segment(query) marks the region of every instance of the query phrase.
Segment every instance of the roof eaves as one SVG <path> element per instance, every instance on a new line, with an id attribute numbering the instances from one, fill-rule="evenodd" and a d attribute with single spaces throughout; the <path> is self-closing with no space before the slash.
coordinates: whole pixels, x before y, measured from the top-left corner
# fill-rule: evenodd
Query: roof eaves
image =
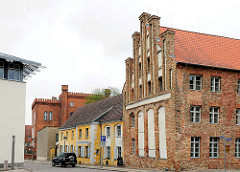
<path id="1" fill-rule="evenodd" d="M 210 68 L 215 68 L 224 70 L 239 71 L 240 71 L 240 70 L 231 68 L 227 68 L 214 66 L 207 65 L 197 64 L 192 63 L 188 62 L 180 62 L 176 60 L 175 60 L 177 63 L 182 64 L 186 64 L 187 66 L 187 64 L 195 66 L 198 66 Z"/>

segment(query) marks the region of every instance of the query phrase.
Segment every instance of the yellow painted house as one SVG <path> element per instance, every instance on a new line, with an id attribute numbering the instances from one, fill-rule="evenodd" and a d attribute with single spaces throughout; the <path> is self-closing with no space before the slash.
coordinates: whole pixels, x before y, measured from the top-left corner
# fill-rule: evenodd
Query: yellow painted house
<path id="1" fill-rule="evenodd" d="M 123 123 L 122 119 L 123 115 L 123 98 L 122 94 L 115 96 L 101 100 L 97 102 L 86 105 L 81 107 L 60 127 L 59 132 L 58 153 L 63 152 L 75 152 L 77 156 L 77 160 L 79 164 L 100 165 L 100 164 L 113 166 L 117 166 L 117 159 L 123 156 L 123 138 L 122 129 Z M 106 136 L 105 144 L 101 144 L 101 136 Z"/>

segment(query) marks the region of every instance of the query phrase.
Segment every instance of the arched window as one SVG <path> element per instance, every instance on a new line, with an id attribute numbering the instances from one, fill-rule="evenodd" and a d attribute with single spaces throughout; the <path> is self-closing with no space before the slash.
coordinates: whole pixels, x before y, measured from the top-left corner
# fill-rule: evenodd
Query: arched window
<path id="1" fill-rule="evenodd" d="M 44 113 L 44 119 L 46 122 L 48 113 L 46 110 Z"/>
<path id="2" fill-rule="evenodd" d="M 52 120 L 52 112 L 49 112 L 49 120 Z"/>
<path id="3" fill-rule="evenodd" d="M 122 134 L 122 129 L 121 125 L 116 125 L 115 129 L 115 133 L 117 138 L 121 138 Z"/>
<path id="4" fill-rule="evenodd" d="M 139 156 L 143 157 L 144 155 L 144 116 L 142 111 L 138 113 L 138 150 Z"/>
<path id="5" fill-rule="evenodd" d="M 105 132 L 106 138 L 110 138 L 111 137 L 110 126 L 106 126 L 105 128 Z"/>
<path id="6" fill-rule="evenodd" d="M 134 127 L 135 125 L 135 115 L 132 113 L 130 116 L 130 126 Z"/>

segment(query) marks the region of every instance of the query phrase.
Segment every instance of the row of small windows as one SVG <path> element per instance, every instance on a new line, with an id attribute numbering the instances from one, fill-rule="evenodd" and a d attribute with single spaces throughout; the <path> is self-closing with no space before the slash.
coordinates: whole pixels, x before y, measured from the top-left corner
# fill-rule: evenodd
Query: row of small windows
<path id="1" fill-rule="evenodd" d="M 200 123 L 201 121 L 201 106 L 190 106 L 190 122 L 195 123 Z M 221 108 L 217 107 L 210 107 L 209 110 L 209 123 L 212 124 L 218 124 L 219 122 L 219 109 Z M 132 114 L 130 116 L 130 125 L 131 127 L 135 127 L 135 116 L 136 115 Z M 240 109 L 237 109 L 236 112 L 236 124 L 239 125 L 240 125 Z"/>
<path id="2" fill-rule="evenodd" d="M 122 131 L 121 130 L 121 125 L 117 125 L 116 128 L 116 136 L 117 138 L 121 138 Z M 111 136 L 111 130 L 110 126 L 106 126 L 108 127 L 105 127 L 105 130 L 106 138 L 110 138 Z"/>
<path id="3" fill-rule="evenodd" d="M 46 110 L 44 113 L 44 121 L 48 121 L 47 120 L 51 121 L 53 116 L 51 111 L 48 113 Z"/>
<path id="4" fill-rule="evenodd" d="M 219 156 L 219 137 L 210 137 L 209 144 L 209 158 L 218 158 Z M 200 158 L 200 149 L 201 151 L 200 142 L 201 138 L 199 137 L 191 137 L 191 148 L 190 157 L 193 158 Z M 235 141 L 235 156 L 236 158 L 240 158 L 240 138 L 236 138 Z"/>
<path id="5" fill-rule="evenodd" d="M 190 89 L 193 90 L 198 90 L 198 91 L 202 90 L 202 76 L 200 75 L 190 75 Z M 220 88 L 221 82 L 219 81 L 221 81 L 220 77 L 211 77 L 211 81 L 210 90 L 212 92 L 220 92 Z M 237 92 L 240 93 L 240 80 L 239 78 L 237 88 Z"/>
<path id="6" fill-rule="evenodd" d="M 89 137 L 89 128 L 86 128 L 85 131 L 85 139 L 88 139 Z M 78 136 L 79 140 L 83 139 L 82 135 L 83 137 L 83 134 L 82 129 L 79 129 L 79 135 Z M 69 137 L 68 136 L 68 132 L 66 132 L 66 135 L 64 139 L 63 134 L 63 132 L 61 132 L 61 140 L 66 139 L 67 141 Z M 71 134 L 71 138 L 73 141 L 74 137 L 74 131 L 72 131 Z"/>
<path id="7" fill-rule="evenodd" d="M 200 123 L 201 121 L 201 106 L 191 106 L 190 109 L 190 122 L 195 123 Z M 209 123 L 212 124 L 218 124 L 219 122 L 219 112 L 220 108 L 218 107 L 210 107 L 209 110 Z M 240 109 L 237 109 L 236 112 L 236 124 L 240 125 Z"/>
<path id="8" fill-rule="evenodd" d="M 22 74 L 21 65 L 19 64 L 13 63 L 9 63 L 2 61 L 0 61 L 0 79 L 6 79 L 13 80 L 22 81 Z"/>

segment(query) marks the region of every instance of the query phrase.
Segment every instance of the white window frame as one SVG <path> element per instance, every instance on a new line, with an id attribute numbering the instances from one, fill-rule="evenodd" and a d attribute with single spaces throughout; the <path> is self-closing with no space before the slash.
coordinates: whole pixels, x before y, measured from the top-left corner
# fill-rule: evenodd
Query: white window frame
<path id="1" fill-rule="evenodd" d="M 219 154 L 219 138 L 217 137 L 210 137 L 209 146 L 209 158 L 218 158 Z M 217 151 L 215 151 L 216 148 Z M 216 153 L 216 157 L 215 155 Z"/>
<path id="2" fill-rule="evenodd" d="M 190 84 L 189 82 L 190 86 L 190 90 L 194 90 L 198 91 L 202 90 L 202 76 L 200 75 L 190 75 Z M 200 81 L 200 85 L 197 85 L 197 81 Z M 200 80 L 197 80 L 197 77 L 200 77 Z M 193 82 L 191 85 L 191 78 L 193 78 L 192 82 Z M 201 88 L 197 89 L 197 87 L 198 86 Z M 192 85 L 192 89 L 191 87 Z"/>
<path id="3" fill-rule="evenodd" d="M 70 106 L 74 106 L 74 102 L 70 102 Z"/>
<path id="4" fill-rule="evenodd" d="M 74 137 L 74 131 L 72 131 L 72 136 L 71 138 L 73 141 Z"/>
<path id="5" fill-rule="evenodd" d="M 190 121 L 192 123 L 201 123 L 201 106 L 190 106 Z M 197 115 L 199 115 L 198 119 L 199 117 L 199 121 L 196 121 L 197 117 Z M 195 110 L 198 108 L 199 108 L 199 111 Z M 192 111 L 191 109 L 192 107 L 193 109 Z"/>
<path id="6" fill-rule="evenodd" d="M 190 157 L 193 158 L 200 158 L 200 137 L 191 137 L 191 148 Z"/>
<path id="7" fill-rule="evenodd" d="M 105 132 L 106 135 L 106 138 L 110 138 L 111 136 L 111 130 L 110 126 L 106 126 L 105 129 L 106 134 Z"/>
<path id="8" fill-rule="evenodd" d="M 44 111 L 44 121 L 47 121 L 48 117 L 48 112 L 46 111 Z"/>
<path id="9" fill-rule="evenodd" d="M 63 140 L 63 132 L 61 132 L 61 140 Z"/>
<path id="10" fill-rule="evenodd" d="M 106 154 L 106 159 L 109 159 L 110 161 L 111 157 L 111 148 L 112 147 L 108 146 L 106 148 L 107 153 Z"/>
<path id="11" fill-rule="evenodd" d="M 52 118 L 52 112 L 50 110 L 49 115 L 49 119 L 51 122 Z"/>
<path id="12" fill-rule="evenodd" d="M 209 110 L 209 123 L 212 124 L 219 124 L 219 107 L 210 107 Z M 216 117 L 217 121 L 216 123 L 214 119 L 215 119 Z M 217 112 L 214 111 L 217 109 Z"/>
<path id="13" fill-rule="evenodd" d="M 122 147 L 121 146 L 117 146 L 117 158 L 121 158 L 122 156 Z"/>
<path id="14" fill-rule="evenodd" d="M 85 149 L 86 152 L 85 155 L 86 158 L 90 158 L 90 151 L 89 153 L 90 149 L 89 146 L 85 146 L 86 151 Z"/>
<path id="15" fill-rule="evenodd" d="M 236 138 L 235 143 L 235 158 L 240 158 L 240 138 Z"/>
<path id="16" fill-rule="evenodd" d="M 220 90 L 221 86 L 220 88 L 221 81 L 220 77 L 211 77 L 211 81 L 210 90 L 212 92 L 220 92 Z M 218 82 L 218 87 L 217 85 Z"/>
<path id="17" fill-rule="evenodd" d="M 236 112 L 236 125 L 240 125 L 240 109 L 237 109 Z"/>
<path id="18" fill-rule="evenodd" d="M 122 134 L 122 126 L 121 125 L 117 125 L 116 128 L 116 136 L 117 138 L 121 138 Z M 120 130 L 118 129 L 120 126 Z M 119 136 L 119 134 L 120 134 L 120 135 Z"/>

